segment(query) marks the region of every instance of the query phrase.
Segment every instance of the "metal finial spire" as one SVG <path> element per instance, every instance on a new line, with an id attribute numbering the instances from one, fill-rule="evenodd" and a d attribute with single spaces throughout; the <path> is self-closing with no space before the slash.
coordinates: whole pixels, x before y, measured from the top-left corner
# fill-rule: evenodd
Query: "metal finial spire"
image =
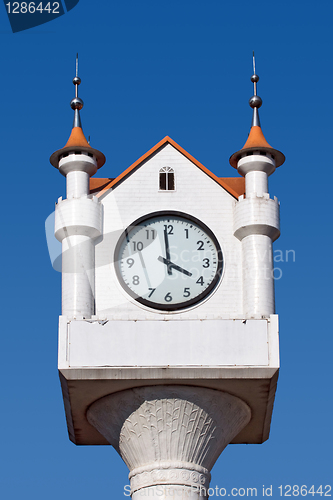
<path id="1" fill-rule="evenodd" d="M 255 55 L 253 50 L 253 74 L 251 78 L 252 83 L 253 81 L 254 87 L 254 95 L 250 98 L 249 103 L 250 107 L 253 108 L 253 112 L 252 125 L 250 126 L 259 126 L 260 128 L 260 123 L 258 109 L 261 107 L 262 103 L 262 99 L 258 96 L 257 95 L 257 82 L 259 81 L 259 77 L 256 73 L 255 66 Z"/>
<path id="2" fill-rule="evenodd" d="M 256 75 L 255 64 L 255 55 L 253 50 L 253 75 L 251 79 L 251 80 L 254 84 L 254 94 L 256 97 L 257 93 L 257 82 L 259 79 L 260 78 Z M 258 78 L 253 78 L 256 76 Z"/>
<path id="3" fill-rule="evenodd" d="M 75 97 L 72 99 L 70 104 L 72 109 L 74 110 L 74 117 L 73 128 L 78 127 L 82 128 L 82 126 L 79 112 L 82 108 L 84 104 L 82 99 L 78 97 L 78 86 L 80 85 L 81 81 L 81 80 L 78 75 L 78 53 L 76 56 L 76 67 L 75 76 L 73 79 L 73 83 L 75 86 Z"/>

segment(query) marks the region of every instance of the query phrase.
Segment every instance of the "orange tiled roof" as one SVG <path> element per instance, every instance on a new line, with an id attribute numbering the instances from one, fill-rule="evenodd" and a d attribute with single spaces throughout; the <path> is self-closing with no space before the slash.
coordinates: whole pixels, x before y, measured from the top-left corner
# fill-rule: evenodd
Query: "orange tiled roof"
<path id="1" fill-rule="evenodd" d="M 167 136 L 159 142 L 152 148 L 129 167 L 116 178 L 111 180 L 100 190 L 98 196 L 102 196 L 110 189 L 115 187 L 139 167 L 146 160 L 153 154 L 165 145 L 169 143 L 170 144 L 210 177 L 234 197 L 238 199 L 239 196 L 245 192 L 245 183 L 243 177 L 235 178 L 219 178 L 197 160 L 174 141 L 169 137 Z"/>
<path id="2" fill-rule="evenodd" d="M 240 177 L 220 178 L 221 181 L 228 186 L 235 192 L 237 193 L 238 197 L 245 194 L 245 178 L 240 176 Z"/>
<path id="3" fill-rule="evenodd" d="M 100 191 L 103 189 L 115 179 L 111 178 L 97 178 L 91 177 L 90 180 L 90 194 L 92 194 Z"/>

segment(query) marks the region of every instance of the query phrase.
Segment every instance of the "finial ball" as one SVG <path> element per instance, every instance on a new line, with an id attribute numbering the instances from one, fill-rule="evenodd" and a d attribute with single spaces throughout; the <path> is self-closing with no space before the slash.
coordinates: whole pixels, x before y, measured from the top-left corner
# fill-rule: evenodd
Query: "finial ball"
<path id="1" fill-rule="evenodd" d="M 259 80 L 259 76 L 257 74 L 253 74 L 251 77 L 251 81 L 254 83 L 257 83 Z"/>
<path id="2" fill-rule="evenodd" d="M 72 99 L 70 103 L 72 109 L 74 110 L 76 109 L 81 110 L 83 107 L 83 100 L 78 97 L 76 97 Z"/>
<path id="3" fill-rule="evenodd" d="M 76 76 L 73 78 L 73 84 L 76 85 L 80 85 L 81 81 L 80 77 Z"/>
<path id="4" fill-rule="evenodd" d="M 252 96 L 249 101 L 249 104 L 251 108 L 260 108 L 262 104 L 262 99 L 258 96 L 254 95 L 256 96 Z"/>

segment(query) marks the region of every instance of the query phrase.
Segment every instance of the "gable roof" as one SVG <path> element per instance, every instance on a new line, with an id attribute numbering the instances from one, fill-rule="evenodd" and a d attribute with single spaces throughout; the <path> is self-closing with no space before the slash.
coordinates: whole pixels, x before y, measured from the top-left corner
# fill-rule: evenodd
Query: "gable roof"
<path id="1" fill-rule="evenodd" d="M 159 142 L 123 172 L 116 179 L 91 179 L 91 188 L 93 192 L 100 191 L 97 195 L 99 197 L 106 194 L 107 191 L 114 188 L 124 180 L 147 160 L 151 156 L 167 144 L 171 145 L 205 173 L 216 182 L 230 194 L 237 199 L 241 195 L 245 193 L 245 180 L 243 177 L 233 178 L 219 178 L 197 160 L 174 141 L 169 137 L 167 136 Z"/>

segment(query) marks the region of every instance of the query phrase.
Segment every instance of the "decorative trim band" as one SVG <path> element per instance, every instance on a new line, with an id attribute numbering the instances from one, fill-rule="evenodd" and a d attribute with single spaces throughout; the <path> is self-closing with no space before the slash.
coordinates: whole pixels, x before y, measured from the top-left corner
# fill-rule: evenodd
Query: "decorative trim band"
<path id="1" fill-rule="evenodd" d="M 207 469 L 194 463 L 182 462 L 159 462 L 134 469 L 130 472 L 129 476 L 131 487 L 131 495 L 136 491 L 143 488 L 159 485 L 179 485 L 193 487 L 191 488 L 199 487 L 207 490 L 209 486 L 211 475 Z"/>

